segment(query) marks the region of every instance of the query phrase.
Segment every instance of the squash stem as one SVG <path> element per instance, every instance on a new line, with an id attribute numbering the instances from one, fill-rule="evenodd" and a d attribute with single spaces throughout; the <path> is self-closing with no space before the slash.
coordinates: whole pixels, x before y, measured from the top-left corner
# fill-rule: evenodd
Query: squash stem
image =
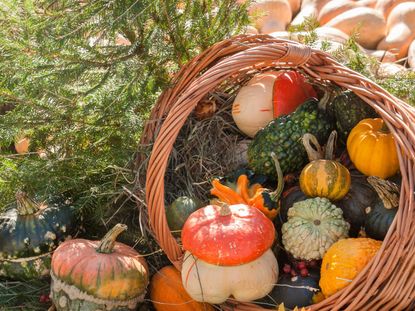
<path id="1" fill-rule="evenodd" d="M 321 110 L 326 111 L 327 109 L 328 103 L 330 99 L 330 92 L 326 90 L 325 89 L 323 97 L 319 100 L 318 107 Z"/>
<path id="2" fill-rule="evenodd" d="M 39 204 L 32 199 L 28 197 L 28 196 L 25 192 L 21 191 L 17 191 L 16 193 L 17 209 L 18 214 L 22 216 L 28 215 L 32 215 L 36 213 L 40 210 Z"/>
<path id="3" fill-rule="evenodd" d="M 333 130 L 330 135 L 327 142 L 326 146 L 325 157 L 326 160 L 333 160 L 334 158 L 334 152 L 336 144 L 337 136 L 337 132 L 334 130 Z"/>
<path id="4" fill-rule="evenodd" d="M 303 135 L 302 140 L 303 144 L 308 156 L 310 162 L 321 159 L 324 157 L 322 148 L 319 143 L 316 137 L 309 133 L 307 133 Z M 312 144 L 313 145 L 315 146 L 313 148 Z"/>
<path id="5" fill-rule="evenodd" d="M 221 203 L 220 206 L 219 212 L 220 216 L 227 216 L 231 214 L 232 213 L 230 208 L 229 205 L 223 202 L 219 202 Z"/>
<path id="6" fill-rule="evenodd" d="M 394 183 L 380 178 L 375 176 L 370 176 L 366 179 L 369 183 L 375 190 L 382 201 L 386 209 L 398 208 L 399 204 L 400 192 L 398 186 Z"/>
<path id="7" fill-rule="evenodd" d="M 276 202 L 280 197 L 282 193 L 284 187 L 284 183 L 283 174 L 277 155 L 273 152 L 271 152 L 271 156 L 274 162 L 276 168 L 277 174 L 277 187 L 275 191 L 270 193 L 270 196 L 272 200 Z"/>
<path id="8" fill-rule="evenodd" d="M 106 253 L 108 254 L 113 252 L 114 245 L 117 238 L 121 233 L 127 230 L 127 225 L 123 224 L 116 224 L 111 230 L 107 232 L 107 233 L 101 240 L 99 245 L 96 250 L 99 253 Z"/>

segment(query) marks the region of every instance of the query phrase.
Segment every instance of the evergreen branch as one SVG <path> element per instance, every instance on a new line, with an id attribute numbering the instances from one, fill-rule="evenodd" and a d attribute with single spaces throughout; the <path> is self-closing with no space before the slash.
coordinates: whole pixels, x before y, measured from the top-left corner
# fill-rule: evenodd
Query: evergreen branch
<path id="1" fill-rule="evenodd" d="M 90 94 L 102 87 L 106 82 L 110 76 L 112 71 L 110 66 L 99 82 L 94 86 L 90 89 L 84 92 L 83 92 L 79 94 L 85 95 L 85 96 Z"/>

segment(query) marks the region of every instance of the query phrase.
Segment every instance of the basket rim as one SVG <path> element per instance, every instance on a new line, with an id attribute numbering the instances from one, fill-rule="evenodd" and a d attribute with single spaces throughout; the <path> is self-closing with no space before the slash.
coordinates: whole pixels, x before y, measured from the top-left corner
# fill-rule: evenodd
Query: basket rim
<path id="1" fill-rule="evenodd" d="M 261 68 L 285 66 L 300 69 L 315 79 L 328 80 L 355 93 L 374 109 L 384 120 L 395 137 L 402 176 L 400 208 L 379 252 L 349 286 L 318 304 L 312 306 L 312 309 L 327 310 L 339 309 L 344 307 L 351 310 L 368 306 L 375 307 L 387 303 L 393 307 L 410 305 L 405 299 L 396 300 L 391 298 L 390 282 L 398 288 L 415 288 L 415 281 L 409 282 L 408 275 L 393 262 L 396 256 L 406 253 L 415 254 L 415 240 L 408 237 L 413 220 L 414 202 L 414 193 L 409 189 L 414 189 L 415 153 L 415 109 L 386 91 L 377 84 L 339 63 L 326 53 L 289 40 L 276 39 L 266 35 L 240 35 L 216 44 L 196 57 L 180 70 L 174 79 L 173 86 L 162 93 L 151 115 L 152 123 L 147 123 L 142 144 L 154 140 L 146 178 L 146 197 L 151 227 L 159 244 L 176 267 L 180 268 L 181 262 L 182 250 L 169 231 L 164 211 L 164 177 L 170 152 L 180 129 L 202 96 L 235 73 L 244 68 L 254 66 Z M 407 278 L 386 278 L 385 273 L 379 278 L 383 264 L 391 271 Z M 376 294 L 380 296 L 379 291 L 382 296 L 368 302 L 368 296 L 372 297 Z M 415 300 L 415 291 L 408 296 Z M 415 270 L 415 260 L 409 262 Z M 404 280 L 413 287 L 405 287 Z"/>

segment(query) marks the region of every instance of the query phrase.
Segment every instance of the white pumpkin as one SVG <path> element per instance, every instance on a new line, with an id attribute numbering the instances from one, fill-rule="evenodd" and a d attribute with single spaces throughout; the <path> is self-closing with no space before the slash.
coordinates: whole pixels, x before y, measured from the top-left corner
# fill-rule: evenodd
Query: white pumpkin
<path id="1" fill-rule="evenodd" d="M 251 2 L 248 10 L 251 17 L 254 20 L 255 26 L 261 34 L 266 34 L 277 31 L 281 31 L 286 30 L 287 25 L 289 24 L 292 18 L 292 13 L 290 3 L 286 0 L 257 0 Z"/>
<path id="2" fill-rule="evenodd" d="M 273 86 L 275 80 L 281 72 L 271 71 L 256 76 L 251 79 L 248 84 L 240 89 L 234 101 L 232 109 L 232 115 L 235 122 L 239 129 L 245 134 L 250 137 L 254 137 L 258 130 L 259 130 L 269 123 L 274 118 L 272 98 L 273 96 Z"/>
<path id="3" fill-rule="evenodd" d="M 232 295 L 236 300 L 244 302 L 250 301 L 264 297 L 271 291 L 278 278 L 278 263 L 272 251 L 268 250 L 261 256 L 255 260 L 245 264 L 234 266 L 219 266 L 207 263 L 195 257 L 189 252 L 185 253 L 182 269 L 182 282 L 187 292 L 194 300 L 207 302 L 215 304 L 223 303 L 226 299 Z"/>

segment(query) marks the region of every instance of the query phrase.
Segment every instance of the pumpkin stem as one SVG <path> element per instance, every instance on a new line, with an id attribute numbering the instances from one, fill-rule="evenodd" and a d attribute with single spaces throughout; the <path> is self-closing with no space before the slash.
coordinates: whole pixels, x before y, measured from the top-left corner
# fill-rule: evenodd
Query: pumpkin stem
<path id="1" fill-rule="evenodd" d="M 276 190 L 271 193 L 270 194 L 271 199 L 276 202 L 280 197 L 282 193 L 284 186 L 284 178 L 283 174 L 277 155 L 273 152 L 271 152 L 271 156 L 274 162 L 277 173 L 277 186 Z"/>
<path id="2" fill-rule="evenodd" d="M 337 132 L 334 130 L 333 130 L 330 135 L 327 142 L 326 146 L 325 157 L 326 160 L 333 160 L 334 158 L 334 151 L 336 144 L 337 136 Z"/>
<path id="3" fill-rule="evenodd" d="M 309 133 L 303 134 L 302 141 L 308 156 L 310 162 L 321 159 L 324 157 L 322 148 L 319 143 L 316 137 Z M 313 145 L 315 146 L 313 148 L 312 144 Z"/>
<path id="4" fill-rule="evenodd" d="M 21 191 L 17 191 L 15 197 L 16 197 L 17 205 L 17 211 L 19 215 L 23 216 L 28 215 L 32 215 L 36 213 L 40 210 L 39 204 L 32 199 L 28 197 L 28 196 L 25 192 Z"/>
<path id="5" fill-rule="evenodd" d="M 117 237 L 123 232 L 127 230 L 127 225 L 118 223 L 120 224 L 117 224 L 109 231 L 106 234 L 101 240 L 99 245 L 96 250 L 97 252 L 102 253 L 108 253 L 106 254 L 112 253 Z"/>
<path id="6" fill-rule="evenodd" d="M 386 209 L 391 209 L 399 207 L 399 202 L 400 192 L 398 186 L 394 183 L 380 178 L 376 176 L 370 176 L 366 179 L 369 183 L 375 190 L 382 201 Z"/>
<path id="7" fill-rule="evenodd" d="M 378 130 L 383 133 L 388 134 L 390 133 L 390 131 L 388 127 L 389 126 L 387 126 L 385 121 L 382 122 L 382 127 Z"/>
<path id="8" fill-rule="evenodd" d="M 219 212 L 220 216 L 227 216 L 231 214 L 232 213 L 230 208 L 228 204 L 223 202 L 219 202 L 219 206 L 220 206 Z"/>

